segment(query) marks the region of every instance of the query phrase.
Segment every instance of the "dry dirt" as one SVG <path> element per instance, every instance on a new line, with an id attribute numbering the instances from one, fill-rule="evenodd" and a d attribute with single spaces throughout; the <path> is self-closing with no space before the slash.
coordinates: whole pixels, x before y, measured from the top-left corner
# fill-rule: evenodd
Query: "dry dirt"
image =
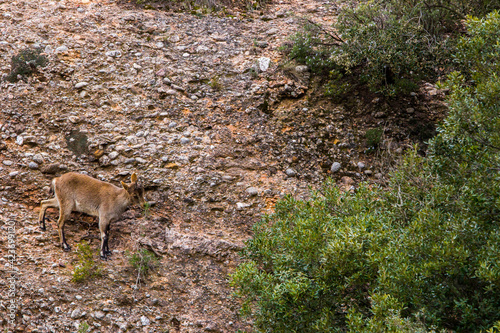
<path id="1" fill-rule="evenodd" d="M 403 100 L 389 101 L 361 92 L 346 105 L 336 105 L 321 95 L 320 83 L 311 79 L 307 68 L 288 63 L 278 48 L 301 27 L 303 16 L 328 27 L 337 13 L 333 0 L 274 1 L 262 10 L 249 11 L 236 9 L 207 13 L 202 10 L 147 10 L 132 3 L 104 0 L 0 1 L 0 69 L 3 76 L 0 85 L 0 255 L 0 328 L 18 332 L 75 332 L 87 323 L 91 332 L 223 332 L 250 331 L 251 322 L 239 316 L 239 307 L 229 283 L 229 275 L 239 263 L 238 252 L 250 236 L 252 224 L 264 214 L 272 211 L 275 201 L 287 194 L 305 199 L 329 175 L 348 188 L 363 180 L 382 183 L 387 175 L 387 161 L 393 159 L 443 115 L 443 105 L 435 100 L 441 92 L 425 83 L 420 92 Z M 82 172 L 117 185 L 136 171 L 145 185 L 147 199 L 154 204 L 146 214 L 134 206 L 111 229 L 112 259 L 101 263 L 103 276 L 79 284 L 71 281 L 73 271 L 78 262 L 77 246 L 85 237 L 96 254 L 99 246 L 97 222 L 92 218 L 74 213 L 65 230 L 71 253 L 58 248 L 57 211 L 51 211 L 46 233 L 38 227 L 38 204 L 47 197 L 50 179 L 67 171 Z M 41 47 L 50 63 L 25 80 L 13 84 L 5 80 L 11 69 L 11 58 L 27 47 Z M 160 263 L 137 285 L 137 271 L 130 265 L 127 255 L 142 249 L 154 252 Z M 383 144 L 378 154 L 367 155 L 364 133 L 371 128 L 384 128 Z M 340 170 L 330 170 L 334 162 L 340 163 Z"/>

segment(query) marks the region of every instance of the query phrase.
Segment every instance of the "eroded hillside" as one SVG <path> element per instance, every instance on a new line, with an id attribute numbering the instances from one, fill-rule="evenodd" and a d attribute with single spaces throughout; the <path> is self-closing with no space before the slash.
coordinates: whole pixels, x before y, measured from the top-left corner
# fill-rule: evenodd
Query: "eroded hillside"
<path id="1" fill-rule="evenodd" d="M 302 24 L 302 16 L 327 26 L 335 16 L 333 1 L 275 1 L 261 11 L 230 10 L 210 14 L 152 10 L 114 1 L 81 0 L 75 1 L 0 1 L 0 67 L 5 80 L 11 69 L 11 58 L 25 48 L 41 48 L 49 63 L 24 81 L 0 83 L 0 214 L 3 224 L 0 239 L 1 327 L 9 327 L 8 316 L 15 312 L 15 331 L 32 332 L 76 331 L 85 321 L 93 332 L 233 332 L 250 329 L 249 323 L 239 316 L 238 302 L 233 298 L 228 276 L 238 263 L 238 252 L 251 234 L 251 226 L 263 214 L 271 211 L 276 200 L 284 195 L 307 196 L 310 188 L 317 188 L 328 175 L 347 187 L 361 180 L 382 181 L 388 171 L 376 155 L 366 155 L 363 135 L 368 128 L 384 127 L 386 155 L 400 153 L 419 126 L 440 117 L 441 105 L 427 99 L 440 93 L 432 86 L 424 85 L 421 92 L 399 103 L 399 111 L 374 96 L 361 96 L 348 108 L 317 96 L 307 67 L 287 64 L 279 48 Z M 38 202 L 48 197 L 50 179 L 67 171 L 82 172 L 117 185 L 136 171 L 146 186 L 148 200 L 154 204 L 146 215 L 135 206 L 111 227 L 112 259 L 102 263 L 103 277 L 79 284 L 70 281 L 77 261 L 76 244 L 86 237 L 97 253 L 99 231 L 93 218 L 76 214 L 66 228 L 66 238 L 74 250 L 65 254 L 59 246 L 55 210 L 45 233 L 38 228 Z M 137 285 L 137 274 L 126 258 L 143 247 L 155 253 L 160 263 L 147 278 Z M 16 259 L 13 274 L 8 252 L 9 240 L 14 238 Z M 15 296 L 11 288 L 11 275 L 15 278 Z"/>

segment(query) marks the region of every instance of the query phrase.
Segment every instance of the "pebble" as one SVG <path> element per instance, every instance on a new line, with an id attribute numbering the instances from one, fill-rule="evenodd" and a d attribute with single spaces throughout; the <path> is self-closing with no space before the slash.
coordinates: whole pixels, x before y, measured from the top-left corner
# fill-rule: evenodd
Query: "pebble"
<path id="1" fill-rule="evenodd" d="M 295 67 L 295 71 L 298 73 L 302 73 L 307 72 L 309 71 L 309 67 L 305 65 L 300 65 Z"/>
<path id="2" fill-rule="evenodd" d="M 188 138 L 183 137 L 182 139 L 181 137 L 180 143 L 184 145 L 186 145 L 190 143 L 192 141 Z"/>
<path id="3" fill-rule="evenodd" d="M 119 156 L 119 153 L 115 151 L 111 152 L 109 155 L 108 153 L 108 157 L 112 160 L 113 160 Z"/>
<path id="4" fill-rule="evenodd" d="M 341 166 L 341 163 L 337 162 L 334 162 L 331 167 L 330 170 L 333 174 L 334 173 L 340 170 Z"/>
<path id="5" fill-rule="evenodd" d="M 121 51 L 117 50 L 111 50 L 113 51 L 109 51 L 104 54 L 109 57 L 116 58 L 121 57 L 122 54 Z"/>
<path id="6" fill-rule="evenodd" d="M 246 193 L 251 196 L 255 196 L 258 195 L 258 191 L 257 188 L 253 187 L 250 187 L 246 189 Z"/>
<path id="7" fill-rule="evenodd" d="M 18 171 L 13 171 L 9 173 L 9 177 L 13 177 L 17 176 L 20 172 Z"/>
<path id="8" fill-rule="evenodd" d="M 2 163 L 7 166 L 10 166 L 14 164 L 14 162 L 10 160 L 4 160 Z"/>
<path id="9" fill-rule="evenodd" d="M 148 318 L 145 316 L 141 316 L 140 320 L 143 327 L 144 326 L 148 326 L 150 325 L 150 321 L 149 318 Z"/>
<path id="10" fill-rule="evenodd" d="M 364 169 L 365 168 L 365 164 L 362 162 L 358 162 L 357 165 L 359 169 Z"/>
<path id="11" fill-rule="evenodd" d="M 35 162 L 31 161 L 30 163 L 29 161 L 28 167 L 31 169 L 38 169 L 39 167 L 39 165 Z"/>
<path id="12" fill-rule="evenodd" d="M 146 164 L 147 162 L 148 161 L 142 158 L 138 157 L 135 159 L 138 163 L 142 164 Z"/>
<path id="13" fill-rule="evenodd" d="M 289 177 L 295 177 L 297 174 L 296 170 L 295 170 L 292 168 L 288 168 L 287 170 L 286 168 L 285 174 Z"/>
<path id="14" fill-rule="evenodd" d="M 371 176 L 373 172 L 371 171 L 373 170 L 365 170 L 364 173 L 369 176 L 370 174 Z"/>
<path id="15" fill-rule="evenodd" d="M 77 309 L 74 309 L 71 313 L 70 317 L 73 319 L 77 319 L 81 317 L 82 317 L 82 312 L 79 308 L 75 308 Z"/>
<path id="16" fill-rule="evenodd" d="M 94 313 L 94 317 L 97 319 L 99 319 L 99 320 L 105 317 L 104 311 L 103 313 L 102 311 L 98 311 Z"/>
<path id="17" fill-rule="evenodd" d="M 354 180 L 351 177 L 345 176 L 341 178 L 341 183 L 345 185 L 352 185 L 354 184 Z"/>
<path id="18" fill-rule="evenodd" d="M 19 135 L 18 135 L 16 139 L 16 143 L 21 146 L 22 144 L 23 146 L 24 140 L 23 136 Z"/>
<path id="19" fill-rule="evenodd" d="M 264 41 L 255 41 L 255 45 L 261 48 L 265 48 L 268 47 L 269 43 L 268 45 L 268 42 Z"/>
<path id="20" fill-rule="evenodd" d="M 77 295 L 74 297 L 78 300 L 82 300 L 82 296 L 78 295 Z"/>
<path id="21" fill-rule="evenodd" d="M 68 47 L 67 47 L 63 45 L 63 46 L 58 47 L 55 49 L 55 53 L 63 53 L 68 51 Z"/>
<path id="22" fill-rule="evenodd" d="M 267 35 L 273 35 L 279 32 L 280 31 L 276 28 L 272 28 L 267 31 L 266 32 Z"/>
<path id="23" fill-rule="evenodd" d="M 88 82 L 83 81 L 78 83 L 75 86 L 76 89 L 80 89 L 88 85 Z"/>
<path id="24" fill-rule="evenodd" d="M 236 204 L 237 210 L 243 210 L 243 209 L 251 206 L 251 204 L 238 202 Z"/>

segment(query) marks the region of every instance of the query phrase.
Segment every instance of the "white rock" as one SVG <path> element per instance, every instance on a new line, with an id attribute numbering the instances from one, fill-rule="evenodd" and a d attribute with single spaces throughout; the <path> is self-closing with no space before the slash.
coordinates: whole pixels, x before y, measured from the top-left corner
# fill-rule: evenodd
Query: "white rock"
<path id="1" fill-rule="evenodd" d="M 260 71 L 264 72 L 268 70 L 271 59 L 266 57 L 262 57 L 257 59 L 257 64 Z"/>
<path id="2" fill-rule="evenodd" d="M 81 317 L 82 317 L 82 312 L 79 308 L 75 308 L 77 309 L 74 309 L 71 313 L 70 317 L 73 319 L 77 319 Z"/>
<path id="3" fill-rule="evenodd" d="M 78 83 L 75 86 L 76 89 L 80 89 L 88 85 L 88 82 L 83 81 Z"/>
<path id="4" fill-rule="evenodd" d="M 331 167 L 330 170 L 333 174 L 334 173 L 340 170 L 341 166 L 342 165 L 338 162 L 334 162 Z"/>
<path id="5" fill-rule="evenodd" d="M 16 139 L 16 143 L 19 145 L 23 145 L 24 141 L 24 140 L 23 136 L 19 135 L 18 135 Z"/>
<path id="6" fill-rule="evenodd" d="M 250 195 L 250 196 L 254 196 L 258 195 L 258 189 L 254 187 L 250 187 L 246 189 L 246 193 Z"/>
<path id="7" fill-rule="evenodd" d="M 68 51 L 68 47 L 67 47 L 63 45 L 63 46 L 58 47 L 55 49 L 55 53 L 61 53 L 66 52 Z"/>
<path id="8" fill-rule="evenodd" d="M 143 327 L 144 326 L 148 326 L 150 325 L 150 321 L 149 318 L 148 318 L 145 316 L 141 316 L 140 320 Z"/>
<path id="9" fill-rule="evenodd" d="M 98 311 L 94 313 L 94 317 L 100 320 L 101 319 L 105 317 L 105 315 L 102 311 Z"/>
<path id="10" fill-rule="evenodd" d="M 243 210 L 243 209 L 251 206 L 251 204 L 238 202 L 236 204 L 237 210 Z"/>
<path id="11" fill-rule="evenodd" d="M 109 155 L 108 153 L 108 157 L 112 160 L 114 160 L 117 156 L 118 158 L 119 153 L 115 151 L 111 152 Z"/>
<path id="12" fill-rule="evenodd" d="M 121 57 L 122 54 L 120 50 L 111 50 L 113 51 L 109 51 L 105 53 L 106 56 L 116 58 Z"/>

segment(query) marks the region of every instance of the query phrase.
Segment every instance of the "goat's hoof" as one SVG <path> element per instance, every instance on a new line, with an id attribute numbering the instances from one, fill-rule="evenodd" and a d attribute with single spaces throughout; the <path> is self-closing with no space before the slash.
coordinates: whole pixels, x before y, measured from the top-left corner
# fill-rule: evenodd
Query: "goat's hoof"
<path id="1" fill-rule="evenodd" d="M 112 252 L 108 250 L 104 252 L 105 256 L 109 256 L 113 253 Z"/>
<path id="2" fill-rule="evenodd" d="M 40 226 L 40 228 L 42 231 L 46 231 L 46 227 L 44 226 Z"/>
<path id="3" fill-rule="evenodd" d="M 63 244 L 63 250 L 64 252 L 68 252 L 71 251 L 71 247 L 69 245 L 65 244 Z"/>
<path id="4" fill-rule="evenodd" d="M 107 257 L 107 255 L 100 255 L 100 259 L 106 261 L 110 258 Z"/>

